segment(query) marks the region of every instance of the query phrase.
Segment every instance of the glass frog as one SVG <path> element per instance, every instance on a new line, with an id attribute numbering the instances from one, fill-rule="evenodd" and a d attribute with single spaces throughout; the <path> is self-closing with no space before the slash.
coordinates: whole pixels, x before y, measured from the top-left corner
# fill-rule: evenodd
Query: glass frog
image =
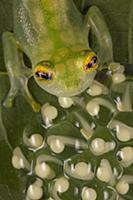
<path id="1" fill-rule="evenodd" d="M 77 95 L 89 87 L 95 77 L 99 62 L 96 53 L 92 51 L 89 45 L 88 38 L 91 29 L 94 33 L 99 44 L 100 54 L 100 58 L 103 63 L 108 63 L 113 62 L 112 43 L 111 37 L 103 17 L 100 11 L 97 7 L 93 6 L 90 8 L 85 16 L 80 13 L 72 0 L 49 0 L 51 1 L 43 0 L 38 1 L 30 0 L 13 0 L 14 32 L 5 32 L 3 35 L 3 43 L 5 63 L 10 80 L 10 90 L 4 104 L 7 107 L 11 107 L 15 98 L 20 91 L 22 93 L 35 111 L 39 111 L 40 106 L 33 98 L 28 89 L 28 81 L 31 76 L 34 76 L 35 80 L 40 87 L 46 91 L 54 95 L 68 97 Z M 29 58 L 32 64 L 32 70 L 25 66 L 23 59 L 23 52 Z"/>

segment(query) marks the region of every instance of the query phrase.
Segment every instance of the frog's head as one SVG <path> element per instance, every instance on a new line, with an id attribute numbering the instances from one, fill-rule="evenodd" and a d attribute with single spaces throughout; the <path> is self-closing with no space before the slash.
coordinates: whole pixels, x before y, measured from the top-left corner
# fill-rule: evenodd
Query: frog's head
<path id="1" fill-rule="evenodd" d="M 93 51 L 87 50 L 86 51 L 78 52 L 73 52 L 70 54 L 61 58 L 58 62 L 53 59 L 53 62 L 49 61 L 43 61 L 37 64 L 33 69 L 34 77 L 39 86 L 48 92 L 54 95 L 59 96 L 65 96 L 65 97 L 78 95 L 79 94 L 89 87 L 89 86 L 92 82 L 95 76 L 97 67 L 98 67 L 98 60 L 96 55 Z"/>

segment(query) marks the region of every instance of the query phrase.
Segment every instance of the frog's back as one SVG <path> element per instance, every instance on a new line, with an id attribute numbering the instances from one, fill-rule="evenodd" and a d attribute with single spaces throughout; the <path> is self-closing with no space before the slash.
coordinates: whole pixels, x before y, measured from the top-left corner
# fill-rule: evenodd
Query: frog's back
<path id="1" fill-rule="evenodd" d="M 26 54 L 32 57 L 33 51 L 34 49 L 34 52 L 39 42 L 39 40 L 41 32 L 43 32 L 44 37 L 47 38 L 48 36 L 46 33 L 46 29 L 44 24 L 42 25 L 44 22 L 43 12 L 41 11 L 41 7 L 39 3 L 41 1 L 27 0 L 29 1 L 21 0 L 14 0 L 13 10 L 14 14 L 14 30 L 15 36 L 19 42 L 22 49 Z M 38 22 L 39 20 L 39 24 Z"/>
<path id="2" fill-rule="evenodd" d="M 63 47 L 67 44 L 69 46 L 73 45 L 74 46 L 77 41 L 80 43 L 85 43 L 87 42 L 82 40 L 83 36 L 82 25 L 82 20 L 80 15 L 75 8 L 71 8 L 70 1 L 62 0 L 49 0 L 51 1 L 44 0 L 40 1 L 30 0 L 14 0 L 14 30 L 16 37 L 20 43 L 22 48 L 28 56 L 33 57 L 37 56 L 41 56 L 41 51 L 44 56 L 46 50 L 46 54 L 49 54 L 54 48 Z M 36 55 L 38 51 L 40 55 Z M 67 37 L 67 42 L 66 40 Z M 39 47 L 39 51 L 38 50 Z"/>

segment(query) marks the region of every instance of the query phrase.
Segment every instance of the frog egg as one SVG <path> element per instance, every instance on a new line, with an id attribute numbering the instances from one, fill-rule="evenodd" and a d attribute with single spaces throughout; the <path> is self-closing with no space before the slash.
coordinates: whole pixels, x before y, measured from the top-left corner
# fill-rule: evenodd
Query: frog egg
<path id="1" fill-rule="evenodd" d="M 29 141 L 32 147 L 34 148 L 38 148 L 42 145 L 44 141 L 42 135 L 38 134 L 34 134 L 30 136 L 32 137 L 29 138 Z"/>
<path id="2" fill-rule="evenodd" d="M 43 181 L 41 179 L 37 179 L 34 183 L 36 186 L 41 187 L 43 186 Z"/>
<path id="3" fill-rule="evenodd" d="M 98 179 L 102 181 L 107 183 L 111 180 L 112 176 L 112 171 L 109 161 L 106 159 L 102 159 L 99 167 L 98 167 L 96 175 Z"/>
<path id="4" fill-rule="evenodd" d="M 122 127 L 120 127 L 116 129 L 116 135 L 119 140 L 123 142 L 125 142 L 131 139 L 131 134 L 129 129 Z"/>
<path id="5" fill-rule="evenodd" d="M 49 143 L 49 145 L 52 151 L 55 153 L 59 154 L 63 152 L 65 147 L 64 143 L 59 139 L 52 139 Z"/>
<path id="6" fill-rule="evenodd" d="M 44 162 L 40 163 L 37 163 L 35 167 L 35 171 L 36 175 L 43 179 L 47 179 L 50 175 L 51 173 L 51 169 L 48 164 L 47 164 Z"/>
<path id="7" fill-rule="evenodd" d="M 100 85 L 96 84 L 92 84 L 88 90 L 87 91 L 88 94 L 92 96 L 95 96 L 103 94 L 102 93 L 102 87 Z"/>
<path id="8" fill-rule="evenodd" d="M 78 176 L 83 177 L 89 176 L 88 175 L 90 172 L 90 167 L 87 163 L 83 162 L 80 162 L 76 164 L 75 167 L 75 172 Z"/>
<path id="9" fill-rule="evenodd" d="M 122 73 L 115 73 L 112 75 L 112 79 L 113 83 L 118 84 L 125 81 L 126 78 L 124 74 Z"/>
<path id="10" fill-rule="evenodd" d="M 103 139 L 99 138 L 95 138 L 91 143 L 91 151 L 96 155 L 100 155 L 108 152 L 114 149 L 116 145 L 114 141 L 110 142 L 105 142 Z"/>
<path id="11" fill-rule="evenodd" d="M 30 185 L 27 191 L 27 197 L 33 200 L 37 200 L 41 199 L 43 195 L 43 191 L 42 187 L 37 186 L 36 184 L 31 184 L 33 185 Z"/>
<path id="12" fill-rule="evenodd" d="M 13 167 L 17 169 L 22 169 L 26 168 L 26 169 L 30 170 L 30 163 L 28 162 L 20 148 L 21 147 L 17 147 L 13 150 L 12 163 Z"/>
<path id="13" fill-rule="evenodd" d="M 58 100 L 61 107 L 66 108 L 70 108 L 73 104 L 73 102 L 71 98 L 67 97 L 59 97 Z"/>
<path id="14" fill-rule="evenodd" d="M 100 138 L 98 138 L 94 139 L 91 143 L 91 147 L 93 152 L 97 154 L 101 154 L 105 152 L 105 141 L 104 140 Z"/>
<path id="15" fill-rule="evenodd" d="M 25 167 L 23 158 L 19 157 L 20 156 L 13 155 L 12 160 L 12 164 L 14 168 L 19 169 L 24 169 Z"/>
<path id="16" fill-rule="evenodd" d="M 128 146 L 125 147 L 121 149 L 120 148 L 120 152 L 119 150 L 117 154 L 118 159 L 123 166 L 124 167 L 129 167 L 133 162 L 133 148 Z"/>
<path id="17" fill-rule="evenodd" d="M 69 188 L 70 184 L 68 180 L 69 179 L 64 178 L 66 177 L 62 177 L 58 179 L 57 179 L 55 183 L 55 187 L 56 191 L 60 192 L 58 193 L 63 193 L 67 191 Z"/>
<path id="18" fill-rule="evenodd" d="M 91 116 L 95 116 L 98 115 L 99 111 L 100 111 L 100 107 L 98 103 L 92 100 L 93 101 L 88 102 L 87 106 L 86 104 L 86 109 Z"/>
<path id="19" fill-rule="evenodd" d="M 44 116 L 44 118 L 47 118 L 51 121 L 57 118 L 58 114 L 58 112 L 56 108 L 57 107 L 52 106 L 48 104 L 49 105 L 46 105 L 42 106 L 42 116 Z"/>
<path id="20" fill-rule="evenodd" d="M 95 200 L 97 198 L 97 194 L 95 190 L 91 188 L 87 187 L 85 187 L 82 189 L 82 193 L 81 194 L 82 200 Z"/>
<path id="21" fill-rule="evenodd" d="M 129 188 L 129 184 L 124 181 L 121 181 L 121 180 L 117 183 L 116 187 L 117 191 L 121 194 L 124 195 L 128 192 Z"/>

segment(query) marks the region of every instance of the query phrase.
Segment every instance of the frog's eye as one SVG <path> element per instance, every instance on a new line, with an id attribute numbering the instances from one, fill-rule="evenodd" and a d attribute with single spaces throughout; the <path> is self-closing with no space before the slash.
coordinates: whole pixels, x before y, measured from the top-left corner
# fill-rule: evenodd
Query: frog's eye
<path id="1" fill-rule="evenodd" d="M 90 73 L 96 70 L 98 66 L 98 59 L 95 53 L 94 52 L 90 52 L 87 56 L 84 62 L 83 69 L 84 67 L 85 72 L 90 72 Z"/>
<path id="2" fill-rule="evenodd" d="M 37 66 L 35 70 L 35 75 L 36 79 L 40 80 L 41 81 L 49 81 L 53 79 L 54 73 L 55 72 L 53 72 L 47 68 L 43 66 Z"/>
<path id="3" fill-rule="evenodd" d="M 53 75 L 54 74 L 45 72 L 37 71 L 35 74 L 35 76 L 41 80 L 41 79 L 44 80 L 52 80 L 53 76 Z"/>

